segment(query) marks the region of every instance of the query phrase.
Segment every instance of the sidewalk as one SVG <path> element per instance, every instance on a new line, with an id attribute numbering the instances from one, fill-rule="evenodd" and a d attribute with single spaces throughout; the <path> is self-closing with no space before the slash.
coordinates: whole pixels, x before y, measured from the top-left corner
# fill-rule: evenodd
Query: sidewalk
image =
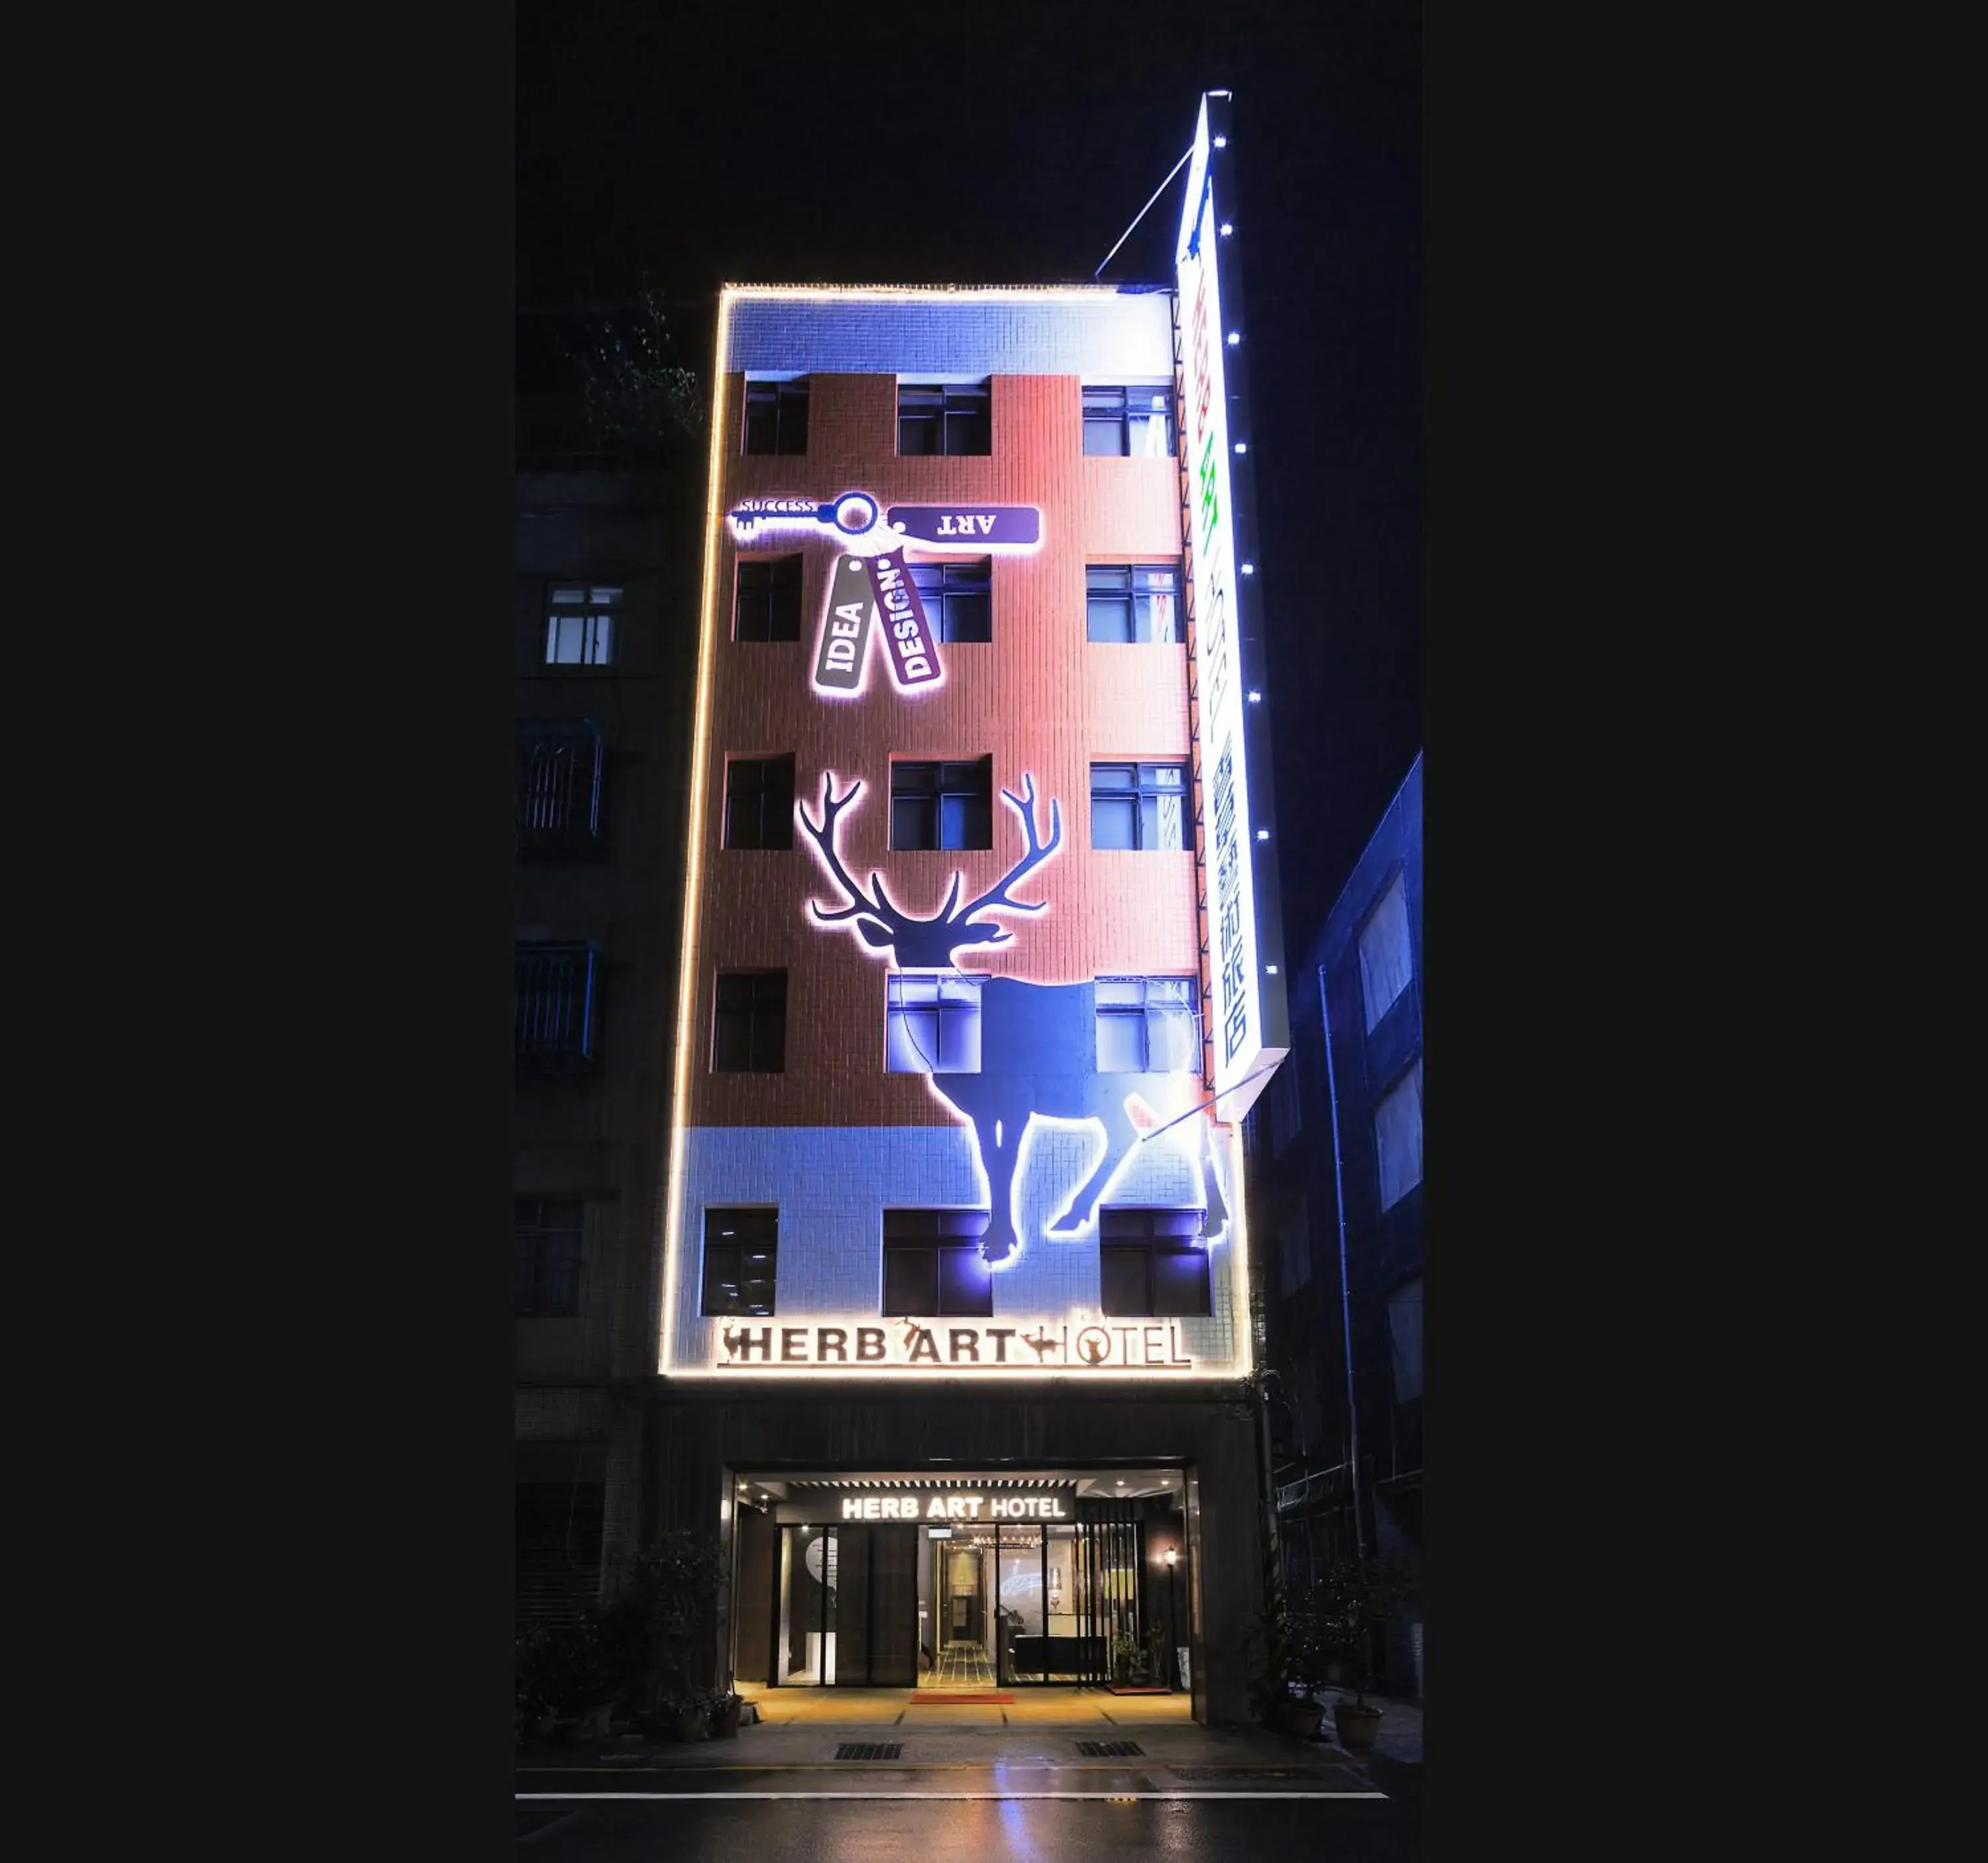
<path id="1" fill-rule="evenodd" d="M 685 1743 L 623 1736 L 558 1746 L 531 1745 L 519 1750 L 515 1764 L 519 1774 L 818 1767 L 843 1774 L 890 1768 L 1014 1767 L 1065 1770 L 1135 1766 L 1212 1770 L 1216 1779 L 1246 1774 L 1356 1775 L 1361 1762 L 1335 1744 L 1328 1707 L 1340 1690 L 1320 1691 L 1327 1707 L 1325 1738 L 1310 1742 L 1257 1726 L 1207 1728 L 1191 1720 L 1187 1696 L 1114 1696 L 1102 1690 L 1013 1691 L 1014 1702 L 997 1705 L 911 1703 L 904 1689 L 757 1690 L 762 1719 L 732 1738 Z M 1394 1764 L 1420 1765 L 1422 1714 L 1410 1705 L 1368 1696 L 1384 1712 L 1374 1755 Z M 895 1744 L 898 1752 L 877 1760 L 837 1760 L 839 1747 Z M 1136 1743 L 1138 1755 L 1083 1755 L 1078 1741 Z"/>

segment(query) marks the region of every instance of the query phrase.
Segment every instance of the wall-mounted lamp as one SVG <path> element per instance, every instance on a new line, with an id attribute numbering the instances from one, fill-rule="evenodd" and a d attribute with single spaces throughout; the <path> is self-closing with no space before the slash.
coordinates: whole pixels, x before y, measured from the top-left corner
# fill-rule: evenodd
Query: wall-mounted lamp
<path id="1" fill-rule="evenodd" d="M 1212 146 L 1217 149 L 1227 147 L 1227 138 L 1224 136 L 1217 136 L 1212 138 Z"/>
<path id="2" fill-rule="evenodd" d="M 1266 829 L 1259 829 L 1256 832 L 1256 839 L 1260 842 L 1267 841 L 1270 837 L 1270 832 Z"/>
<path id="3" fill-rule="evenodd" d="M 1239 455 L 1246 454 L 1248 449 L 1246 442 L 1239 442 L 1235 444 L 1233 450 L 1236 454 Z"/>
<path id="4" fill-rule="evenodd" d="M 1227 342 L 1230 346 L 1235 346 L 1239 344 L 1240 339 L 1239 332 L 1232 332 L 1228 334 Z"/>
<path id="5" fill-rule="evenodd" d="M 1260 690 L 1251 689 L 1247 694 L 1249 702 L 1253 704 L 1260 703 L 1261 700 Z"/>
<path id="6" fill-rule="evenodd" d="M 1176 1565 L 1178 1556 L 1178 1551 L 1175 1547 L 1168 1547 L 1163 1554 L 1165 1562 L 1170 1569 Z"/>
<path id="7" fill-rule="evenodd" d="M 1266 967 L 1266 970 L 1268 974 L 1273 976 L 1278 974 L 1278 967 L 1273 964 Z"/>
<path id="8" fill-rule="evenodd" d="M 1225 237 L 1232 235 L 1234 230 L 1232 224 L 1226 221 L 1220 224 L 1219 229 L 1219 235 Z"/>

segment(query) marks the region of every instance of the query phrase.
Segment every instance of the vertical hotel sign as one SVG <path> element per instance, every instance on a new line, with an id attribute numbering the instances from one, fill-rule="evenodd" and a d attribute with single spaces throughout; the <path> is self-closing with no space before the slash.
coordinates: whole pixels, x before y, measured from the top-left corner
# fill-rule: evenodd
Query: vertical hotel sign
<path id="1" fill-rule="evenodd" d="M 1201 774 L 1209 882 L 1215 1088 L 1222 1119 L 1235 1120 L 1246 1112 L 1290 1046 L 1281 969 L 1280 931 L 1273 857 L 1256 858 L 1255 832 L 1269 822 L 1268 743 L 1259 741 L 1253 764 L 1246 689 L 1263 677 L 1255 653 L 1258 630 L 1245 627 L 1245 602 L 1253 604 L 1254 591 L 1241 575 L 1230 415 L 1240 396 L 1230 376 L 1234 308 L 1224 313 L 1224 264 L 1233 243 L 1222 231 L 1216 192 L 1209 95 L 1202 97 L 1176 255 L 1178 312 L 1185 333 L 1182 354 L 1189 544 L 1194 591 Z"/>

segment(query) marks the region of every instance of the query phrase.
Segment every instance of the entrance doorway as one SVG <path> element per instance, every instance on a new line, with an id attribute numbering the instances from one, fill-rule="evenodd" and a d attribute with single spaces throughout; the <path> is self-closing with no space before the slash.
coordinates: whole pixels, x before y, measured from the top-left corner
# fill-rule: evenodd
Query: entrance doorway
<path id="1" fill-rule="evenodd" d="M 1173 1683 L 1177 1575 L 1164 1554 L 1185 1545 L 1179 1476 L 1158 1470 L 1125 1475 L 1078 1471 L 1033 1476 L 832 1475 L 813 1478 L 742 1477 L 739 1483 L 732 1637 L 736 1676 L 777 1687 L 875 1686 L 972 1689 L 1146 1679 Z"/>

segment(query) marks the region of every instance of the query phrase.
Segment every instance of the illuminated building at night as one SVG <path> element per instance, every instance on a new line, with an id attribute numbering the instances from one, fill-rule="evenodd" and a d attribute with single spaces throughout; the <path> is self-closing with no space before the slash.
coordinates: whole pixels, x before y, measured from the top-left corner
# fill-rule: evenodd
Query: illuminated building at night
<path id="1" fill-rule="evenodd" d="M 643 1519 L 654 1527 L 721 1523 L 732 1563 L 718 1661 L 744 1682 L 1005 1687 L 1106 1679 L 1128 1637 L 1206 1720 L 1242 1719 L 1264 1551 L 1263 1447 L 1245 1382 L 1257 1363 L 1238 1126 L 1287 1051 L 1249 458 L 1246 365 L 1224 93 L 1209 96 L 1188 166 L 1175 279 L 1142 287 L 732 286 L 719 305 L 684 862 L 682 935 L 659 1227 L 655 1378 L 643 1437 Z"/>

